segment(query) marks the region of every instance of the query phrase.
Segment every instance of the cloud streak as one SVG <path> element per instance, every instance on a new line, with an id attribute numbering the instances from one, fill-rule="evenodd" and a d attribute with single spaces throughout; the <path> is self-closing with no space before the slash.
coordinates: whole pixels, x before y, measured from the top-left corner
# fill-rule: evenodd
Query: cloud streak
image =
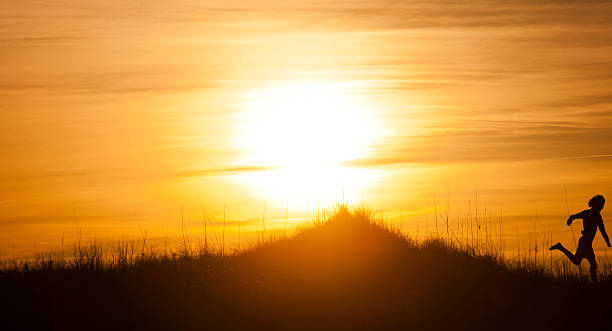
<path id="1" fill-rule="evenodd" d="M 210 169 L 187 171 L 177 173 L 176 177 L 195 177 L 214 176 L 218 176 L 231 175 L 252 172 L 256 172 L 267 171 L 276 169 L 276 167 L 256 166 L 252 166 L 247 165 L 243 166 L 240 166 Z"/>

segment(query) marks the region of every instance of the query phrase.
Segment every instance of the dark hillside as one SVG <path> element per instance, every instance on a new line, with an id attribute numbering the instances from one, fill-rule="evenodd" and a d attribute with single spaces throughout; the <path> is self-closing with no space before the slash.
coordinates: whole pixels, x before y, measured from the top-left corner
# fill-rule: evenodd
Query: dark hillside
<path id="1" fill-rule="evenodd" d="M 341 210 L 326 223 L 314 226 L 289 239 L 268 243 L 236 256 L 205 256 L 157 260 L 128 267 L 99 270 L 56 270 L 52 268 L 23 272 L 6 272 L 1 275 L 2 313 L 5 325 L 20 329 L 30 328 L 63 330 L 112 329 L 182 330 L 251 329 L 273 330 L 352 329 L 473 330 L 565 330 L 574 329 L 609 330 L 612 319 L 612 288 L 609 280 L 596 286 L 576 280 L 558 280 L 527 272 L 511 271 L 492 257 L 476 257 L 435 241 L 419 245 L 372 221 L 365 212 L 351 213 Z"/>

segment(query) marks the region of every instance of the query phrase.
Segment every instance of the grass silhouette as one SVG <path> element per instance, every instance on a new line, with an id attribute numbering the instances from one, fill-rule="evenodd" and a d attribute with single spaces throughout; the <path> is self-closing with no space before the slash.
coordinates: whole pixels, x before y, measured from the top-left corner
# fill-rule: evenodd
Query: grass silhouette
<path id="1" fill-rule="evenodd" d="M 352 211 L 341 205 L 323 219 L 289 237 L 267 241 L 240 252 L 180 249 L 175 251 L 160 251 L 126 242 L 116 244 L 108 259 L 103 259 L 101 246 L 95 242 L 75 248 L 74 259 L 59 259 L 52 256 L 32 262 L 16 263 L 0 272 L 1 313 L 4 327 L 22 329 L 89 330 L 93 329 L 166 330 L 240 329 L 271 330 L 351 329 L 478 330 L 605 329 L 610 323 L 612 284 L 609 278 L 596 285 L 572 277 L 556 277 L 536 266 L 525 263 L 507 264 L 496 249 L 486 251 L 437 238 L 418 242 L 387 225 L 362 207 Z"/>

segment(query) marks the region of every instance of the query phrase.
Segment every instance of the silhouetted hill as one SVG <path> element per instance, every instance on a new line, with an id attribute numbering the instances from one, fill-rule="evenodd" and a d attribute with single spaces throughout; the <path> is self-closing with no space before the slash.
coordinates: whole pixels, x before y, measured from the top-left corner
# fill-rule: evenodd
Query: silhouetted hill
<path id="1" fill-rule="evenodd" d="M 150 261 L 123 268 L 75 270 L 58 270 L 50 267 L 32 271 L 6 272 L 1 275 L 3 325 L 20 329 L 61 330 L 215 330 L 219 329 L 294 330 L 378 330 L 382 329 L 437 330 L 610 330 L 612 319 L 612 288 L 609 281 L 595 285 L 576 280 L 562 280 L 517 270 L 512 271 L 492 256 L 478 257 L 435 240 L 420 245 L 374 221 L 364 211 L 353 213 L 340 209 L 329 221 L 312 227 L 290 238 L 267 243 L 235 256 L 207 255 Z"/>

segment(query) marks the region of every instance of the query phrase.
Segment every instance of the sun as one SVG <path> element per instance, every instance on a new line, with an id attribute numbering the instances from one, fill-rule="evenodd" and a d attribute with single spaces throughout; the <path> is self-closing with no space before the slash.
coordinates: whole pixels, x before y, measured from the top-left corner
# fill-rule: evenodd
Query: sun
<path id="1" fill-rule="evenodd" d="M 259 165 L 278 167 L 306 167 L 325 164 L 336 164 L 349 160 L 367 156 L 369 146 L 379 132 L 373 120 L 373 109 L 360 102 L 354 91 L 358 86 L 354 83 L 314 83 L 289 83 L 278 86 L 256 90 L 248 94 L 247 100 L 243 105 L 244 111 L 241 115 L 239 133 L 236 140 L 236 146 L 245 152 L 243 161 Z"/>
<path id="2" fill-rule="evenodd" d="M 363 86 L 353 82 L 292 82 L 259 89 L 247 93 L 237 121 L 237 128 L 233 143 L 242 153 L 237 163 L 270 168 L 268 172 L 239 175 L 239 180 L 246 183 L 259 195 L 265 195 L 267 199 L 282 201 L 288 200 L 298 204 L 308 204 L 314 201 L 340 200 L 340 192 L 355 194 L 374 178 L 374 171 L 343 166 L 347 161 L 369 157 L 371 147 L 383 133 L 376 116 L 376 109 L 365 102 L 360 96 Z"/>

